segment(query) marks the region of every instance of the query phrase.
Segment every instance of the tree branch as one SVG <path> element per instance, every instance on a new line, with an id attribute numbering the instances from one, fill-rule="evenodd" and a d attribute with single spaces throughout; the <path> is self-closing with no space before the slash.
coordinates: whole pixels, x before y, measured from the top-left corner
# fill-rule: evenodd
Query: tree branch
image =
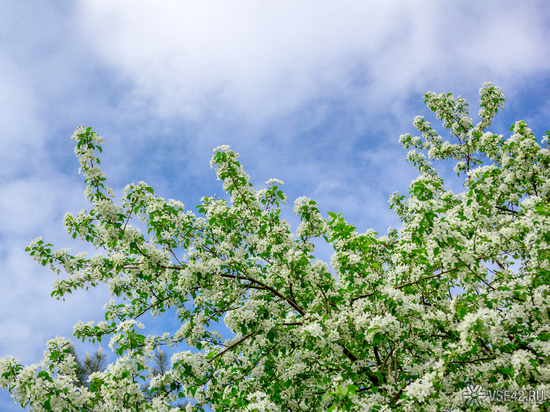
<path id="1" fill-rule="evenodd" d="M 494 207 L 500 210 L 515 214 L 516 214 L 517 216 L 518 212 L 510 209 L 501 207 L 500 206 L 496 206 Z"/>
<path id="2" fill-rule="evenodd" d="M 244 341 L 248 338 L 256 334 L 259 331 L 254 331 L 246 335 L 238 341 L 232 345 L 229 346 L 225 349 L 213 357 L 212 359 L 208 360 L 207 364 L 208 363 L 210 363 L 213 361 L 217 358 L 221 356 L 225 353 L 231 349 L 235 347 Z"/>

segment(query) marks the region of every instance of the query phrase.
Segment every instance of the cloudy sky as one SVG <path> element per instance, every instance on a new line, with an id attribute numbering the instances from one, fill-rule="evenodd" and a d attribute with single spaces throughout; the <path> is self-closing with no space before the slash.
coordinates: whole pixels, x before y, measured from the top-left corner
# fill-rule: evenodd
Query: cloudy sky
<path id="1" fill-rule="evenodd" d="M 71 337 L 74 323 L 103 320 L 103 305 L 109 298 L 107 287 L 73 293 L 63 302 L 49 297 L 56 276 L 34 262 L 23 249 L 38 235 L 58 248 L 70 247 L 74 253 L 91 248 L 69 238 L 62 225 L 63 215 L 88 208 L 83 195 L 84 187 L 70 137 L 77 125 L 91 126 L 106 139 L 101 162 L 109 184 L 120 195 L 125 184 L 145 180 L 161 197 L 178 199 L 193 211 L 202 196 L 223 193 L 209 162 L 214 147 L 226 144 L 241 155 L 240 159 L 256 187 L 261 189 L 269 178 L 280 178 L 290 201 L 282 214 L 296 227 L 291 204 L 300 195 L 317 200 L 323 213 L 340 212 L 362 232 L 372 227 L 382 235 L 399 224 L 386 200 L 393 191 L 405 192 L 417 173 L 405 160 L 407 151 L 398 142 L 400 134 L 415 132 L 411 122 L 416 115 L 425 115 L 444 136 L 441 125 L 423 105 L 422 96 L 426 91 L 460 94 L 470 102 L 471 117 L 477 118 L 479 91 L 484 82 L 493 82 L 503 90 L 508 102 L 490 131 L 506 135 L 513 121 L 525 119 L 539 139 L 550 126 L 550 8 L 547 1 L 432 0 L 402 1 L 198 1 L 37 1 L 1 0 L 0 5 L 0 253 L 0 358 L 12 354 L 24 365 L 40 362 L 47 340 L 59 336 Z M 145 318 L 148 333 L 175 332 L 178 318 L 169 315 L 154 321 Z M 453 177 L 452 165 L 443 164 L 439 167 L 451 190 L 461 191 L 461 182 Z M 6 391 L 0 392 L 0 411 L 21 410 Z M 330 260 L 330 246 L 318 246 L 318 258 Z M 99 345 L 79 342 L 76 350 L 94 352 Z M 104 343 L 110 363 L 116 358 Z"/>

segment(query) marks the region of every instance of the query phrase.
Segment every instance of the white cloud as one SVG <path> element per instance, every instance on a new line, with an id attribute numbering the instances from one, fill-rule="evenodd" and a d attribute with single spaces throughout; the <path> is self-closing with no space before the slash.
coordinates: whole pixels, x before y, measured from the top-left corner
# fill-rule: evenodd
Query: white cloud
<path id="1" fill-rule="evenodd" d="M 36 119 L 36 96 L 31 86 L 27 81 L 22 69 L 6 52 L 0 49 L 0 148 L 0 164 L 0 176 L 6 176 L 26 163 L 26 172 L 34 166 L 25 162 L 30 156 L 40 156 L 40 152 L 43 147 L 42 132 Z"/>
<path id="2" fill-rule="evenodd" d="M 261 119 L 288 113 L 309 102 L 329 95 L 349 98 L 374 107 L 410 90 L 423 90 L 429 82 L 445 80 L 449 74 L 457 73 L 454 83 L 475 79 L 476 84 L 497 78 L 502 81 L 509 76 L 549 68 L 548 28 L 544 26 L 544 15 L 534 2 L 508 2 L 497 9 L 493 3 L 465 2 L 446 4 L 437 1 L 351 2 L 283 1 L 203 1 L 199 2 L 165 1 L 156 2 L 136 1 L 115 2 L 94 0 L 83 2 L 80 12 L 83 30 L 105 62 L 122 71 L 126 77 L 135 83 L 135 89 L 125 104 L 132 105 L 146 104 L 162 116 L 182 115 L 188 117 L 236 115 Z"/>

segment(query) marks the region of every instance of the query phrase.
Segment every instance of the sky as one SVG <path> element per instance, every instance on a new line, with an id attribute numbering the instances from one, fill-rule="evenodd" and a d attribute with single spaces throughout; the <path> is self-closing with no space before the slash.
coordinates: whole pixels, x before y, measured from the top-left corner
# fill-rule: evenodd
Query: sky
<path id="1" fill-rule="evenodd" d="M 58 249 L 70 246 L 72 253 L 95 250 L 69 237 L 63 226 L 63 215 L 90 208 L 83 195 L 85 186 L 70 137 L 78 126 L 87 125 L 105 138 L 101 166 L 119 199 L 126 184 L 145 180 L 159 196 L 182 201 L 192 211 L 203 196 L 223 195 L 222 185 L 208 164 L 215 147 L 225 144 L 237 152 L 256 189 L 264 188 L 268 178 L 282 179 L 289 201 L 281 213 L 296 229 L 298 222 L 292 211 L 293 201 L 302 195 L 316 200 L 325 218 L 328 211 L 340 213 L 362 233 L 371 228 L 385 236 L 389 227 L 401 228 L 395 213 L 389 209 L 388 198 L 395 191 L 405 194 L 417 173 L 406 160 L 407 151 L 398 141 L 401 134 L 417 135 L 412 123 L 414 116 L 423 115 L 445 139 L 449 136 L 421 99 L 429 91 L 463 96 L 470 104 L 470 116 L 477 121 L 479 90 L 485 82 L 494 82 L 506 96 L 506 105 L 489 130 L 509 137 L 508 127 L 523 118 L 540 140 L 550 125 L 550 7 L 546 0 L 500 1 L 479 0 L 299 1 L 119 1 L 1 0 L 0 5 L 0 309 L 0 357 L 15 356 L 23 366 L 40 362 L 48 340 L 60 335 L 70 339 L 76 322 L 101 321 L 109 294 L 106 286 L 74 292 L 63 301 L 49 297 L 57 275 L 36 263 L 23 249 L 38 235 Z M 176 332 L 178 319 L 169 313 L 157 319 L 145 318 L 146 333 Z M 450 163 L 436 164 L 451 191 L 463 191 Z M 0 392 L 0 410 L 9 412 L 21 410 L 6 390 Z M 93 353 L 99 345 L 73 339 L 78 353 Z M 319 244 L 315 257 L 330 261 L 331 246 Z M 110 364 L 117 358 L 103 342 Z"/>

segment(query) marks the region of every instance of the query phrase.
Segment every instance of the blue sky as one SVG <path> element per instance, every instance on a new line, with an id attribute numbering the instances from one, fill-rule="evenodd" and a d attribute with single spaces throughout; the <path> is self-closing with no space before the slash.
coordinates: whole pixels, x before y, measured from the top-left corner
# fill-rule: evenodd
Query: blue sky
<path id="1" fill-rule="evenodd" d="M 0 2 L 0 236 L 0 358 L 12 354 L 24 365 L 40 362 L 47 340 L 59 336 L 71 337 L 75 322 L 103 319 L 103 304 L 110 299 L 106 286 L 75 292 L 62 302 L 49 297 L 56 276 L 34 262 L 23 250 L 38 235 L 58 248 L 71 247 L 73 252 L 93 249 L 70 238 L 62 226 L 63 214 L 88 208 L 83 195 L 84 187 L 70 137 L 77 125 L 91 126 L 106 139 L 101 162 L 109 184 L 119 196 L 127 183 L 145 180 L 161 197 L 178 199 L 193 211 L 202 196 L 223 193 L 209 162 L 213 148 L 225 143 L 241 155 L 241 162 L 258 189 L 270 178 L 282 179 L 289 201 L 282 214 L 297 228 L 291 205 L 299 195 L 316 199 L 325 217 L 328 211 L 340 212 L 362 232 L 372 228 L 385 235 L 388 227 L 400 227 L 386 200 L 393 191 L 405 192 L 416 174 L 398 140 L 401 133 L 416 133 L 411 122 L 416 115 L 424 115 L 443 136 L 447 136 L 421 100 L 425 91 L 448 92 L 467 98 L 474 120 L 478 110 L 478 91 L 486 81 L 500 86 L 508 101 L 490 131 L 504 135 L 515 120 L 525 119 L 539 139 L 550 126 L 550 8 L 545 0 L 537 1 L 327 1 L 104 1 L 4 1 Z M 147 334 L 177 331 L 177 318 L 169 315 L 155 320 L 145 318 Z M 438 165 L 451 190 L 461 191 L 461 183 L 454 175 L 450 164 Z M 0 394 L 0 411 L 21 411 L 4 390 Z M 76 342 L 79 353 L 96 351 L 98 344 Z M 319 245 L 317 258 L 330 259 L 330 247 Z M 110 363 L 116 358 L 104 342 Z"/>

